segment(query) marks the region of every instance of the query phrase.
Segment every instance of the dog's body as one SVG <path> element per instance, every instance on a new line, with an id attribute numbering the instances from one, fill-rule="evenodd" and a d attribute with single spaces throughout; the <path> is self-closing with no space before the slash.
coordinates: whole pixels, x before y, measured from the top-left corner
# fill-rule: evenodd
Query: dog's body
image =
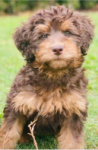
<path id="1" fill-rule="evenodd" d="M 43 11 L 39 13 L 33 17 L 25 24 L 17 30 L 14 36 L 15 42 L 18 49 L 22 51 L 22 54 L 26 57 L 27 63 L 20 71 L 16 77 L 7 98 L 7 104 L 4 110 L 4 121 L 2 126 L 0 130 L 0 148 L 14 148 L 19 140 L 22 142 L 26 142 L 29 138 L 27 135 L 28 130 L 27 125 L 37 117 L 38 119 L 34 130 L 35 134 L 40 135 L 55 135 L 58 142 L 59 148 L 64 149 L 76 149 L 83 148 L 84 144 L 83 137 L 83 122 L 85 121 L 87 114 L 87 109 L 86 88 L 88 82 L 84 75 L 84 69 L 80 68 L 84 60 L 84 56 L 83 56 L 86 52 L 93 37 L 93 26 L 87 18 L 62 6 L 58 7 L 54 7 L 49 11 Z"/>

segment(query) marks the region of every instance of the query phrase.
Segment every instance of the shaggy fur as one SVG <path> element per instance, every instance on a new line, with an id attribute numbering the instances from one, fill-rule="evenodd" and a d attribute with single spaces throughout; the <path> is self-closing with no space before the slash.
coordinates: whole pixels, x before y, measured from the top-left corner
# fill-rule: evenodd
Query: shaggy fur
<path id="1" fill-rule="evenodd" d="M 85 69 L 81 68 L 83 62 L 91 41 L 93 38 L 93 26 L 90 21 L 87 17 L 83 16 L 79 13 L 66 8 L 63 6 L 59 6 L 57 7 L 53 7 L 49 10 L 44 10 L 31 17 L 27 22 L 17 29 L 14 35 L 15 44 L 25 58 L 26 60 L 26 64 L 20 71 L 16 77 L 13 83 L 10 91 L 7 97 L 7 102 L 4 111 L 4 121 L 0 129 L 0 149 L 7 148 L 8 149 L 15 148 L 17 143 L 20 142 L 24 143 L 29 141 L 29 135 L 27 135 L 28 129 L 28 125 L 37 115 L 39 116 L 34 131 L 36 135 L 53 135 L 57 138 L 58 144 L 58 148 L 63 149 L 77 149 L 84 148 L 83 131 L 83 125 L 87 115 L 87 106 L 88 104 L 86 96 L 86 89 L 88 81 L 84 75 Z"/>

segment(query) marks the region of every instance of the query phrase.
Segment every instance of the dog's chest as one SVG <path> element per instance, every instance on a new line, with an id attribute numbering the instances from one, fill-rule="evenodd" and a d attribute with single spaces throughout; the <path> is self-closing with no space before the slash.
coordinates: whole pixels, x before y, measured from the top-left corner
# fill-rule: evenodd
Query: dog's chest
<path id="1" fill-rule="evenodd" d="M 26 115 L 31 115 L 35 112 L 38 112 L 38 115 L 43 116 L 43 117 L 56 114 L 58 112 L 65 115 L 65 117 L 71 117 L 73 113 L 74 114 L 77 114 L 79 116 L 82 114 L 80 113 L 85 111 L 87 106 L 87 102 L 85 98 L 82 96 L 80 92 L 73 90 L 68 91 L 64 92 L 63 93 L 61 89 L 56 89 L 55 91 L 51 91 L 45 92 L 45 90 L 41 90 L 40 92 L 24 91 L 18 94 L 13 100 L 13 106 L 17 112 L 17 110 L 19 111 Z"/>
<path id="2" fill-rule="evenodd" d="M 73 116 L 72 115 L 73 113 L 78 115 L 79 116 L 81 111 L 84 111 L 86 108 L 86 100 L 76 91 L 62 92 L 62 90 L 61 89 L 57 89 L 54 91 L 49 92 L 45 93 L 43 90 L 41 94 L 40 92 L 40 95 L 36 95 L 36 105 L 35 107 L 38 111 L 40 115 L 45 116 L 52 114 L 53 115 L 58 112 L 61 114 L 63 114 L 67 117 Z"/>
<path id="3" fill-rule="evenodd" d="M 62 93 L 60 89 L 55 89 L 57 90 L 47 92 L 41 91 L 41 93 L 37 95 L 36 96 L 36 102 L 37 100 L 36 107 L 38 111 L 39 109 L 39 113 L 43 116 L 46 116 L 50 114 L 54 114 L 54 113 L 58 112 L 62 113 L 63 106 L 62 102 L 63 98 Z"/>

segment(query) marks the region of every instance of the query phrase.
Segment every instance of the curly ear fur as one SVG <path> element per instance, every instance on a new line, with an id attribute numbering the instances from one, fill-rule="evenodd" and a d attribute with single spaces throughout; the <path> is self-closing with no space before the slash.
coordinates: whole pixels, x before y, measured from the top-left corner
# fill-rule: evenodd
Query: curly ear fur
<path id="1" fill-rule="evenodd" d="M 28 62 L 34 61 L 35 59 L 33 52 L 33 49 L 30 43 L 30 35 L 31 37 L 30 33 L 29 28 L 30 30 L 29 24 L 23 24 L 22 26 L 16 29 L 16 31 L 13 36 L 16 46 L 22 53 L 22 54 L 26 59 Z"/>
<path id="2" fill-rule="evenodd" d="M 39 43 L 35 42 L 35 40 L 37 36 L 38 35 L 33 34 L 33 31 L 36 25 L 43 22 L 44 21 L 44 17 L 40 15 L 40 13 L 36 15 L 31 17 L 29 20 L 20 27 L 16 29 L 16 31 L 13 36 L 13 38 L 15 42 L 16 47 L 21 51 L 22 55 L 26 58 L 27 62 L 33 62 L 35 59 L 34 53 L 36 48 L 38 44 Z"/>
<path id="3" fill-rule="evenodd" d="M 84 17 L 83 16 L 83 20 L 81 17 L 82 27 L 82 31 L 81 35 L 82 41 L 81 40 L 82 43 L 81 50 L 84 55 L 86 54 L 87 50 L 88 49 L 91 42 L 94 36 L 94 27 L 88 18 Z"/>
<path id="4" fill-rule="evenodd" d="M 79 27 L 81 40 L 80 42 L 82 43 L 80 43 L 81 49 L 82 54 L 85 55 L 87 54 L 87 51 L 92 40 L 94 36 L 94 27 L 90 20 L 90 19 L 85 16 L 83 16 L 79 13 L 76 13 L 75 11 L 75 18 L 74 22 L 77 27 L 78 29 Z"/>
<path id="5" fill-rule="evenodd" d="M 24 53 L 24 50 L 25 52 L 29 43 L 28 38 L 27 40 L 27 35 L 26 30 L 24 26 L 20 26 L 22 27 L 17 28 L 16 32 L 15 32 L 13 37 L 16 45 L 18 49 Z"/>

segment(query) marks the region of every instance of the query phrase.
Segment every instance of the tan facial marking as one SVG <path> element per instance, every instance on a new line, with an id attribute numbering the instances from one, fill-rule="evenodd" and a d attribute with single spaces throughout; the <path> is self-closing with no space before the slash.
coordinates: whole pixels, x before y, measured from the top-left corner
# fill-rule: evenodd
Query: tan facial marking
<path id="1" fill-rule="evenodd" d="M 65 20 L 67 21 L 62 22 L 60 26 L 59 27 L 60 31 L 65 32 L 65 31 L 69 31 L 73 34 L 78 35 L 80 34 L 79 31 L 73 24 L 70 20 Z"/>
<path id="2" fill-rule="evenodd" d="M 46 33 L 50 31 L 50 26 L 48 22 L 47 24 L 43 25 L 45 24 L 41 24 L 37 25 L 35 29 L 39 30 L 41 32 Z"/>
<path id="3" fill-rule="evenodd" d="M 73 28 L 72 23 L 71 22 L 67 20 L 68 21 L 66 21 L 62 23 L 61 24 L 59 27 L 60 31 L 65 31 L 71 29 L 69 28 Z"/>

